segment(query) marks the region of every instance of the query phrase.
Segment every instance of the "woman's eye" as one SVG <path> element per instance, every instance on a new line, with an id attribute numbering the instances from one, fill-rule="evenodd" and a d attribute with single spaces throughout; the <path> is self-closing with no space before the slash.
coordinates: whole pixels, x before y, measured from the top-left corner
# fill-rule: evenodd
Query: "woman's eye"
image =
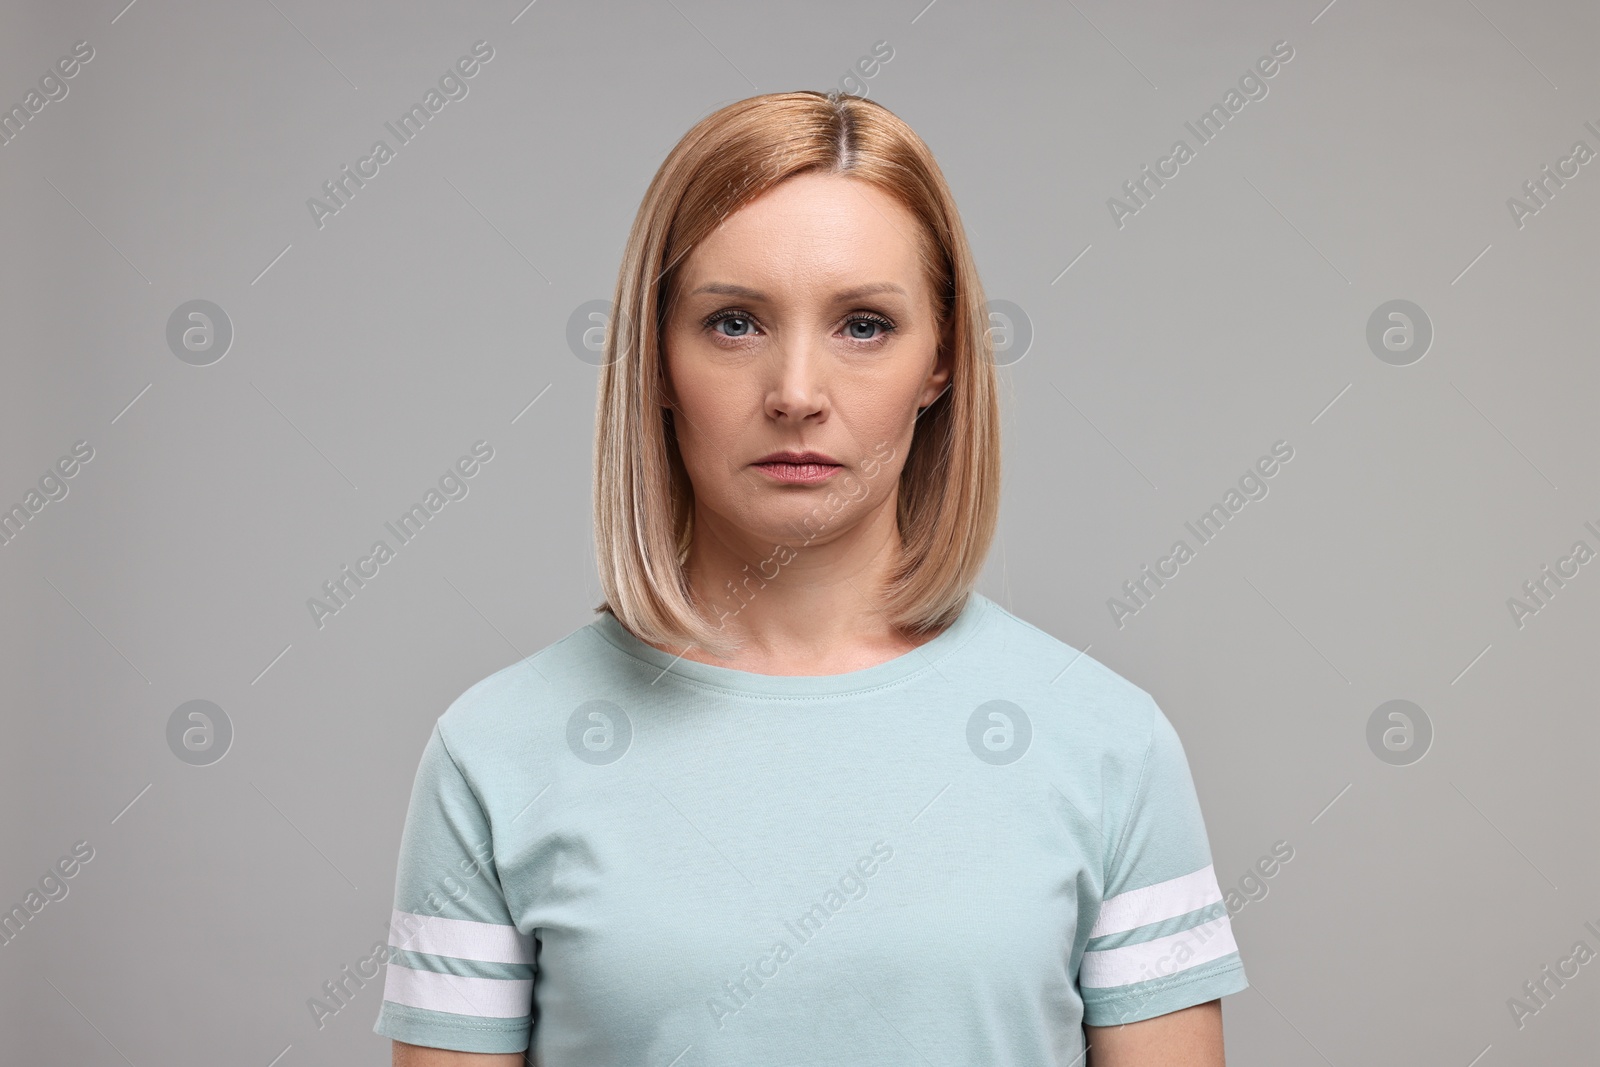
<path id="1" fill-rule="evenodd" d="M 724 336 L 735 337 L 747 336 L 750 328 L 750 320 L 744 316 L 730 315 L 716 320 L 713 324 L 713 328 L 725 333 Z M 733 328 L 725 332 L 719 329 L 726 324 L 731 324 Z"/>
<path id="2" fill-rule="evenodd" d="M 849 320 L 844 328 L 848 339 L 861 342 L 873 342 L 880 341 L 895 328 L 889 321 L 875 317 L 858 316 Z M 754 335 L 755 327 L 752 319 L 746 315 L 732 313 L 712 317 L 706 325 L 721 336 L 731 339 L 742 339 Z"/>
<path id="3" fill-rule="evenodd" d="M 847 335 L 853 340 L 869 341 L 881 339 L 884 334 L 893 329 L 886 321 L 873 318 L 857 318 L 852 320 L 846 325 Z M 874 333 L 874 329 L 881 332 Z"/>

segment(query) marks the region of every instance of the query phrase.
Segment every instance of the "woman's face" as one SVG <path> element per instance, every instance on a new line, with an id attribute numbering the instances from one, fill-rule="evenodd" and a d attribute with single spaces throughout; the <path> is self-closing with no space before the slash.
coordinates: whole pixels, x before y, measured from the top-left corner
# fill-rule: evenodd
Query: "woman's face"
<path id="1" fill-rule="evenodd" d="M 786 181 L 729 217 L 686 258 L 679 273 L 679 296 L 664 326 L 664 361 L 677 438 L 695 493 L 697 532 L 757 550 L 781 543 L 829 542 L 886 509 L 890 522 L 918 410 L 938 398 L 951 376 L 948 346 L 941 346 L 918 243 L 919 223 L 899 202 L 869 185 L 836 175 L 804 174 Z M 782 453 L 822 453 L 832 466 L 763 463 L 767 456 Z"/>

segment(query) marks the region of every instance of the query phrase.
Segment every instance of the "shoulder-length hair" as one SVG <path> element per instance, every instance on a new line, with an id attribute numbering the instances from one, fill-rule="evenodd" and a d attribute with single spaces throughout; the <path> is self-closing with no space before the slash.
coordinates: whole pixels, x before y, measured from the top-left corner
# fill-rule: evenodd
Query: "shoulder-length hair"
<path id="1" fill-rule="evenodd" d="M 864 590 L 897 628 L 916 635 L 946 627 L 962 612 L 984 563 L 997 525 L 1001 470 L 998 392 L 986 301 L 952 194 L 928 147 L 904 121 L 876 102 L 852 95 L 799 91 L 754 96 L 723 107 L 696 123 L 673 148 L 653 178 L 634 220 L 620 268 L 598 385 L 593 496 L 598 573 L 605 600 L 598 606 L 647 643 L 696 645 L 724 658 L 737 647 L 718 613 L 696 603 L 684 569 L 693 532 L 694 495 L 677 443 L 671 412 L 663 403 L 662 329 L 677 293 L 679 263 L 728 216 L 787 179 L 805 173 L 839 174 L 872 185 L 902 203 L 916 219 L 942 346 L 953 354 L 950 383 L 935 401 L 920 412 L 898 489 L 897 516 L 903 551 L 884 590 Z M 753 575 L 740 594 L 754 597 L 773 573 Z"/>

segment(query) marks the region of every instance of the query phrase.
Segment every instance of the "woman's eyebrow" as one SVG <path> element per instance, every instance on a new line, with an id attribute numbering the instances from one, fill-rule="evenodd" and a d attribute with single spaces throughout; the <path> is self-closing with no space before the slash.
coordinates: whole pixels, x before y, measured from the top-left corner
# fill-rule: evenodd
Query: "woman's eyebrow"
<path id="1" fill-rule="evenodd" d="M 739 297 L 750 300 L 766 300 L 767 296 L 759 290 L 731 283 L 708 283 L 693 290 L 689 295 L 694 296 L 704 293 L 718 295 Z M 833 298 L 840 301 L 859 298 L 865 296 L 884 293 L 896 293 L 902 296 L 909 296 L 905 289 L 898 284 L 887 282 L 880 282 L 860 286 L 836 293 Z"/>

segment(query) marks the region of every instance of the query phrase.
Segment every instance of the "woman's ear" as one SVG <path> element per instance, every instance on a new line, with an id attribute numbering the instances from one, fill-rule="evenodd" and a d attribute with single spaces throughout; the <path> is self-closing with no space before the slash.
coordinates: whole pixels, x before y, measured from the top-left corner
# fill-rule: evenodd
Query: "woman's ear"
<path id="1" fill-rule="evenodd" d="M 668 329 L 671 319 L 671 308 L 675 296 L 669 292 L 665 308 L 658 318 L 656 342 L 657 390 L 656 401 L 658 405 L 669 410 L 676 407 L 678 402 L 671 378 L 671 361 L 667 343 Z"/>
<path id="2" fill-rule="evenodd" d="M 656 392 L 656 401 L 660 407 L 670 410 L 677 406 L 677 398 L 671 382 L 670 369 L 665 346 L 658 347 L 658 362 Z"/>
<path id="3" fill-rule="evenodd" d="M 953 375 L 954 355 L 954 317 L 952 314 L 940 328 L 939 341 L 935 363 L 928 377 L 919 410 L 930 406 L 947 388 Z"/>

